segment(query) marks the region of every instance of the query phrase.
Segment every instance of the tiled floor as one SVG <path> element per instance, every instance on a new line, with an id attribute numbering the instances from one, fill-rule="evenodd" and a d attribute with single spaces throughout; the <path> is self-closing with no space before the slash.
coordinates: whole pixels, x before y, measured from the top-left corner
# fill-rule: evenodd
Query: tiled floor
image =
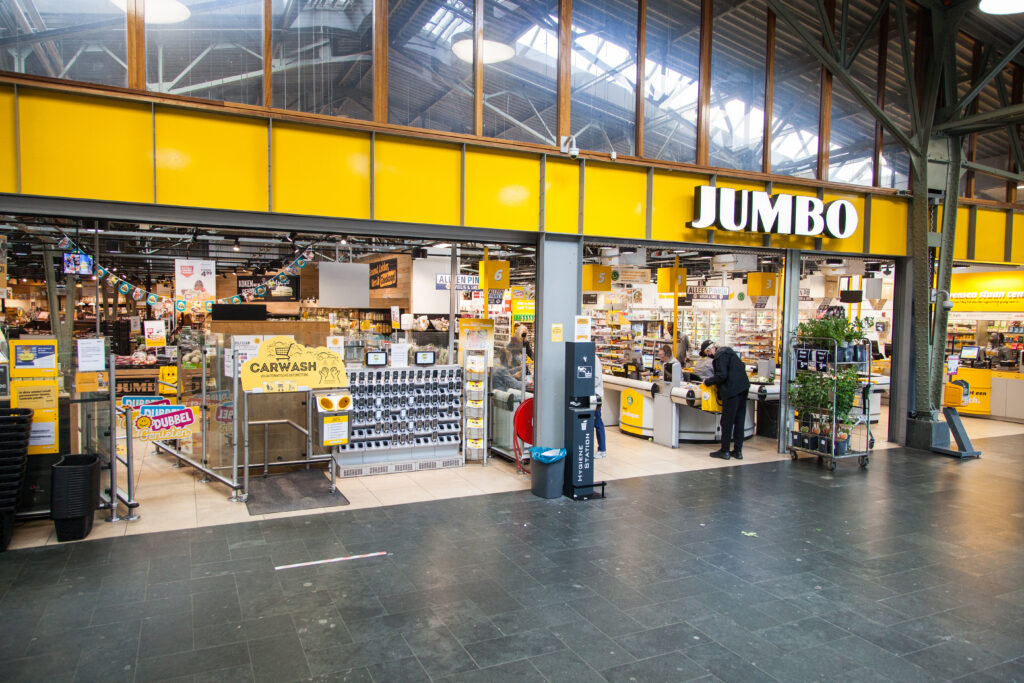
<path id="1" fill-rule="evenodd" d="M 250 516 L 245 505 L 228 501 L 228 489 L 215 483 L 200 483 L 200 474 L 189 468 L 176 468 L 170 456 L 157 452 L 149 445 L 138 443 L 136 447 L 137 497 L 141 504 L 138 521 L 108 523 L 109 512 L 98 512 L 90 539 L 184 529 L 248 521 L 306 515 L 337 510 L 332 508 Z M 517 474 L 512 464 L 500 458 L 492 458 L 487 467 L 472 463 L 462 468 L 401 474 L 391 474 L 339 480 L 339 488 L 350 502 L 348 510 L 530 489 L 529 475 Z M 777 455 L 775 440 L 755 436 L 744 444 L 744 461 L 724 461 L 707 457 L 714 444 L 683 444 L 677 449 L 669 449 L 623 433 L 614 427 L 608 429 L 608 457 L 596 461 L 596 478 L 611 481 L 641 476 L 745 465 L 775 461 L 787 457 Z M 11 549 L 57 544 L 51 521 L 36 521 L 17 525 Z M 963 418 L 973 439 L 1024 433 L 1024 425 L 991 420 Z M 873 428 L 877 435 L 876 451 L 896 446 L 881 439 L 887 419 L 887 409 L 883 406 L 880 424 Z"/>
<path id="2" fill-rule="evenodd" d="M 810 458 L 616 480 L 604 501 L 544 501 L 519 491 L 330 512 L 11 551 L 0 555 L 0 678 L 6 681 L 251 681 L 599 681 L 1022 680 L 1024 673 L 1024 438 L 1020 434 L 977 440 L 984 457 L 966 462 L 896 447 L 878 452 L 867 470 L 846 461 L 832 474 Z M 278 565 L 386 550 L 384 557 L 274 571 Z M 393 485 L 366 487 L 375 499 Z"/>

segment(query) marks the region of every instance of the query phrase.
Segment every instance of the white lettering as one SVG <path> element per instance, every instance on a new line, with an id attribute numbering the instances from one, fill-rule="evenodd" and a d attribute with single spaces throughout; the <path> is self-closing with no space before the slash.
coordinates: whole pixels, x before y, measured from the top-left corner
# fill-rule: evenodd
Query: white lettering
<path id="1" fill-rule="evenodd" d="M 822 214 L 824 207 L 823 201 L 815 197 L 795 196 L 794 204 L 793 234 L 803 236 L 818 236 L 824 231 L 824 220 Z"/>
<path id="2" fill-rule="evenodd" d="M 790 234 L 792 227 L 792 219 L 793 197 L 789 195 L 779 194 L 771 196 L 766 192 L 755 192 L 751 193 L 750 205 L 751 231 L 756 232 L 762 231 L 766 233 L 777 232 L 781 234 Z"/>
<path id="3" fill-rule="evenodd" d="M 746 229 L 748 214 L 748 200 L 749 191 L 745 190 L 738 191 L 731 188 L 721 188 L 719 192 L 719 217 L 717 223 L 718 227 L 730 231 L 741 231 Z"/>
<path id="4" fill-rule="evenodd" d="M 716 188 L 709 186 L 699 186 L 694 199 L 695 203 L 694 220 L 689 222 L 688 227 L 698 229 L 710 228 L 716 224 L 717 205 L 716 198 Z"/>
<path id="5" fill-rule="evenodd" d="M 851 237 L 856 231 L 859 219 L 856 208 L 849 200 L 837 200 L 829 203 L 825 216 L 825 229 L 833 238 L 844 239 Z"/>

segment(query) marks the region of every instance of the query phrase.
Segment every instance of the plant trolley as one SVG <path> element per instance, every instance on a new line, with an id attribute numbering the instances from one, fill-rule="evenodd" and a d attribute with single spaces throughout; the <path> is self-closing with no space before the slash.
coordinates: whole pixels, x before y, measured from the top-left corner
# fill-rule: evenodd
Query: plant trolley
<path id="1" fill-rule="evenodd" d="M 857 458 L 861 467 L 867 466 L 874 441 L 870 428 L 871 359 L 869 341 L 863 337 L 839 343 L 835 338 L 797 335 L 789 340 L 789 396 L 791 427 L 788 434 L 790 458 L 796 460 L 801 452 L 816 456 L 831 471 L 835 471 L 837 460 L 845 458 Z"/>

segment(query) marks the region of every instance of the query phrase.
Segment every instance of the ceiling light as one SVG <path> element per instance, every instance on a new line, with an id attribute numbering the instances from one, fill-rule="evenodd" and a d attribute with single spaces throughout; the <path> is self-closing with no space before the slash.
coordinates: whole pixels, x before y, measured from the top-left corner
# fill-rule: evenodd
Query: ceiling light
<path id="1" fill-rule="evenodd" d="M 1006 15 L 1020 13 L 1024 12 L 1024 0 L 981 0 L 979 6 L 979 10 L 984 13 L 994 15 Z"/>
<path id="2" fill-rule="evenodd" d="M 484 64 L 498 63 L 510 59 L 516 54 L 513 47 L 501 42 L 483 39 L 482 44 L 482 60 Z M 472 32 L 467 31 L 456 34 L 452 38 L 452 50 L 456 57 L 465 62 L 472 64 L 474 60 L 474 44 Z"/>
<path id="3" fill-rule="evenodd" d="M 178 0 L 145 0 L 145 20 L 146 24 L 171 24 L 183 22 L 189 18 L 191 14 L 190 10 Z M 109 1 L 123 12 L 127 12 L 127 0 L 111 0 Z"/>
<path id="4" fill-rule="evenodd" d="M 232 246 L 233 251 L 237 252 L 240 251 L 240 243 L 238 238 L 237 237 L 234 241 L 233 248 Z"/>
<path id="5" fill-rule="evenodd" d="M 342 239 L 340 242 L 341 245 L 347 245 L 347 241 L 346 239 Z"/>

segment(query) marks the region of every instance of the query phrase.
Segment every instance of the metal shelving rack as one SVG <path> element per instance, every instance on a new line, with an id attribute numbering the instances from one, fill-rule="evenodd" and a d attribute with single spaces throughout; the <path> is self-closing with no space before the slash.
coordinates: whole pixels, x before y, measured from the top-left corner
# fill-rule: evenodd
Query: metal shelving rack
<path id="1" fill-rule="evenodd" d="M 870 429 L 871 358 L 869 341 L 865 338 L 855 341 L 851 346 L 841 347 L 834 339 L 801 337 L 795 336 L 789 339 L 789 377 L 791 389 L 799 377 L 817 373 L 831 379 L 833 385 L 825 402 L 806 410 L 804 415 L 798 415 L 791 405 L 787 418 L 790 427 L 787 438 L 791 459 L 796 460 L 801 452 L 816 456 L 831 471 L 835 470 L 839 459 L 856 457 L 861 467 L 867 467 L 874 442 Z M 839 420 L 836 403 L 838 370 L 858 366 L 856 394 L 850 416 L 853 420 L 847 440 L 837 440 Z M 828 431 L 822 433 L 804 432 L 796 427 L 806 425 L 805 417 L 818 425 L 825 424 Z M 858 347 L 862 349 L 860 359 L 850 358 Z"/>

